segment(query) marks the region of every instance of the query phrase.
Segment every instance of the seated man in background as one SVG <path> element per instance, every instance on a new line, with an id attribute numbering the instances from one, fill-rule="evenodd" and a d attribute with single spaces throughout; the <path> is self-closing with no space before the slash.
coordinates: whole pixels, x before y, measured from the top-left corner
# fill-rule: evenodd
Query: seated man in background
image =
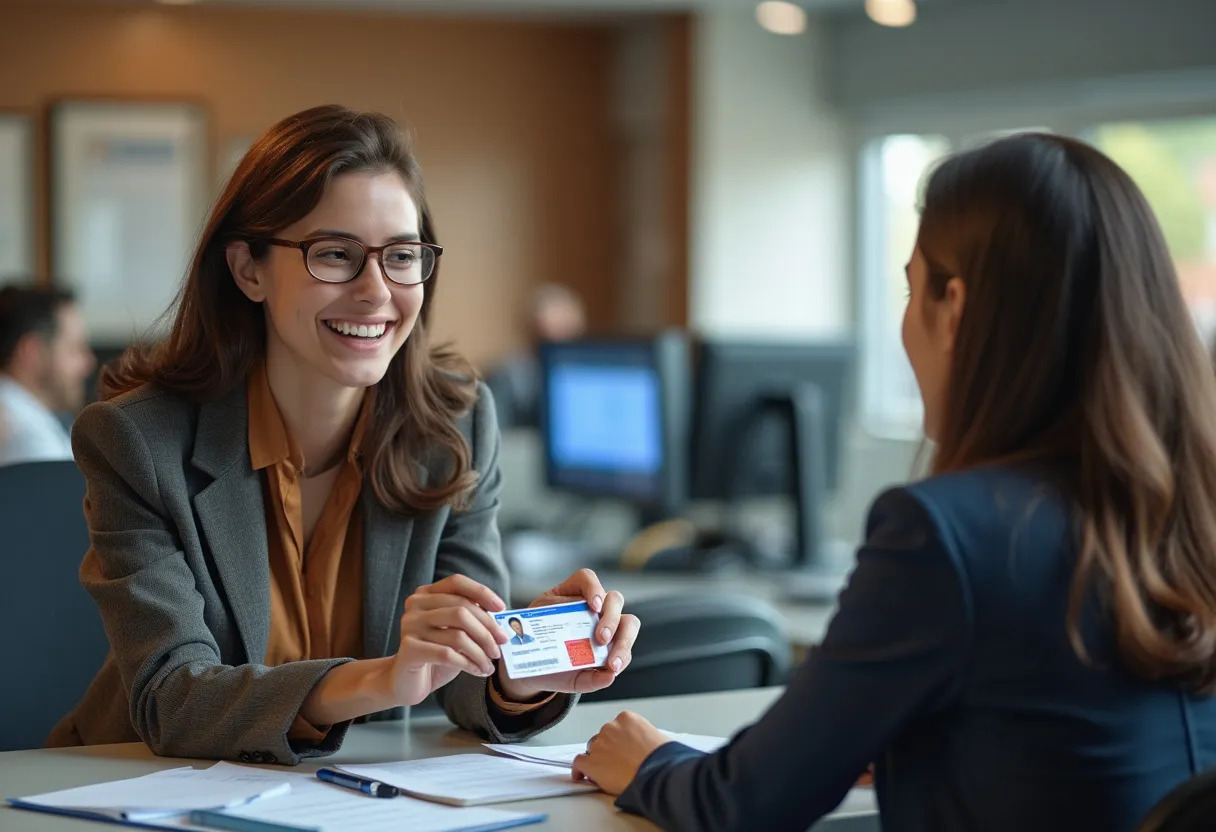
<path id="1" fill-rule="evenodd" d="M 55 412 L 73 413 L 82 407 L 86 381 L 96 361 L 87 340 L 84 324 L 71 294 L 63 290 L 25 286 L 0 287 L 0 465 L 73 458 L 69 435 Z"/>
<path id="2" fill-rule="evenodd" d="M 534 291 L 529 308 L 529 333 L 533 342 L 529 351 L 507 359 L 490 374 L 486 381 L 494 397 L 499 424 L 503 428 L 539 426 L 540 375 L 538 351 L 540 344 L 549 341 L 566 341 L 581 337 L 585 330 L 585 313 L 582 301 L 574 291 L 565 286 L 557 284 L 547 284 Z"/>

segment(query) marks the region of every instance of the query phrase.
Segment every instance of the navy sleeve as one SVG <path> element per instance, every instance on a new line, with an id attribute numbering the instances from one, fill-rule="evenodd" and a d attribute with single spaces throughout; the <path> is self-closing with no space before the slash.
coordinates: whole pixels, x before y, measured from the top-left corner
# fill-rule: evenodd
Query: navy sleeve
<path id="1" fill-rule="evenodd" d="M 825 638 L 794 674 L 786 691 L 762 718 L 714 754 L 705 755 L 671 742 L 650 755 L 617 803 L 620 809 L 645 816 L 666 830 L 803 830 L 836 807 L 864 769 L 912 722 L 943 708 L 957 695 L 974 625 L 962 572 L 924 506 L 906 490 L 896 489 L 883 494 L 871 508 L 866 540 Z"/>

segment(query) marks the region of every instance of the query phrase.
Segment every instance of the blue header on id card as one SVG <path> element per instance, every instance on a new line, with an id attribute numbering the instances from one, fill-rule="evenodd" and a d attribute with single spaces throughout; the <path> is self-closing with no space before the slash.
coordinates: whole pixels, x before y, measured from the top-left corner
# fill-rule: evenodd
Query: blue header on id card
<path id="1" fill-rule="evenodd" d="M 589 610 L 588 604 L 584 601 L 543 607 L 532 610 L 520 610 L 503 612 L 495 615 L 495 619 L 500 621 L 510 617 L 533 618 L 551 615 L 566 614 L 583 610 Z"/>

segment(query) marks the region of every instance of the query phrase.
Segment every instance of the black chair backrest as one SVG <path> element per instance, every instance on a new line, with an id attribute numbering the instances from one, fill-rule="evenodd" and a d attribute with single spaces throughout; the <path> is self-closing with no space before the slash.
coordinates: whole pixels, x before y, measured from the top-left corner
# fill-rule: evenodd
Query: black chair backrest
<path id="1" fill-rule="evenodd" d="M 791 644 L 781 629 L 778 614 L 770 605 L 754 597 L 699 593 L 695 595 L 650 598 L 627 604 L 627 611 L 637 615 L 643 624 L 630 665 L 610 688 L 582 696 L 584 702 L 741 689 L 784 684 L 789 671 Z"/>
<path id="2" fill-rule="evenodd" d="M 1136 832 L 1208 832 L 1216 828 L 1216 766 L 1200 773 L 1176 787 L 1158 802 L 1137 828 Z"/>
<path id="3" fill-rule="evenodd" d="M 11 671 L 0 689 L 0 751 L 40 747 L 54 724 L 77 703 L 107 655 L 108 643 L 96 605 L 79 582 L 79 567 L 90 541 L 83 513 L 84 479 L 73 461 L 30 463 L 0 467 L 0 569 L 5 577 L 0 582 L 0 644 Z"/>

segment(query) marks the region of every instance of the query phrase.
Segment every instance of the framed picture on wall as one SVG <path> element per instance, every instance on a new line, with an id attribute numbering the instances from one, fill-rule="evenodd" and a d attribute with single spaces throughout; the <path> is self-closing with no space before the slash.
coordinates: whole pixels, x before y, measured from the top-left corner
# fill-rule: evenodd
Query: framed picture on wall
<path id="1" fill-rule="evenodd" d="M 31 117 L 23 113 L 0 112 L 0 283 L 15 279 L 24 281 L 34 277 L 35 265 L 34 157 L 34 123 Z"/>
<path id="2" fill-rule="evenodd" d="M 76 293 L 93 341 L 124 343 L 144 336 L 171 304 L 187 268 L 212 190 L 208 160 L 209 146 L 207 114 L 200 106 L 190 103 L 95 100 L 65 100 L 52 106 L 49 118 L 51 187 L 52 274 Z"/>

